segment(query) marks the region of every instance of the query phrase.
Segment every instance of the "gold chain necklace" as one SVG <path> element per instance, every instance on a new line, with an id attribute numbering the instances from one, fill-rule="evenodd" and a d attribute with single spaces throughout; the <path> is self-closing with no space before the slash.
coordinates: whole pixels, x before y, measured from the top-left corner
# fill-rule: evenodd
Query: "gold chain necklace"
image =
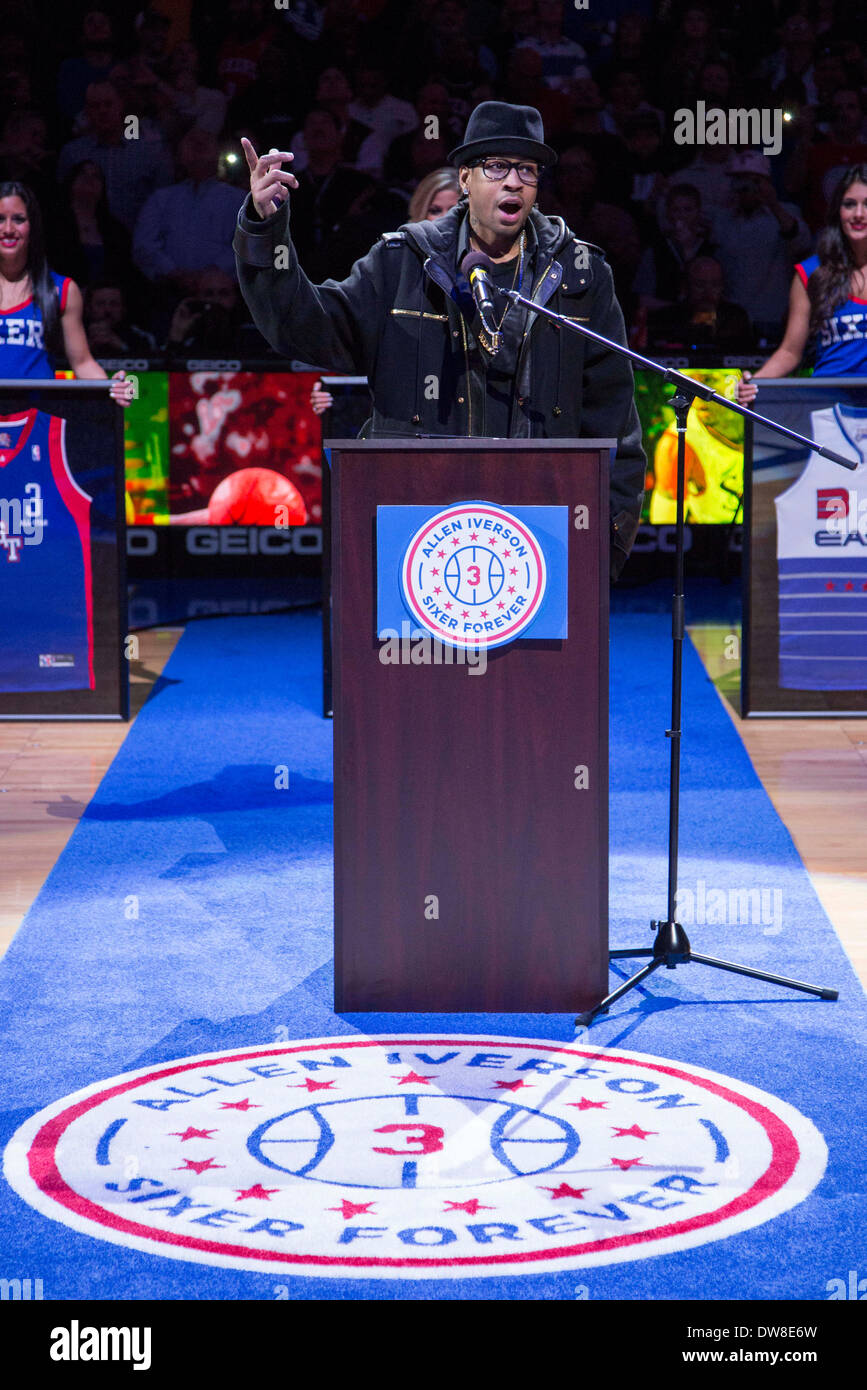
<path id="1" fill-rule="evenodd" d="M 512 302 L 508 301 L 499 321 L 495 326 L 493 333 L 489 336 L 483 324 L 478 335 L 480 344 L 492 355 L 496 354 L 500 346 L 502 328 L 505 318 L 512 306 Z M 523 281 L 524 254 L 526 241 L 526 231 L 521 234 L 521 245 L 511 287 L 512 290 Z"/>

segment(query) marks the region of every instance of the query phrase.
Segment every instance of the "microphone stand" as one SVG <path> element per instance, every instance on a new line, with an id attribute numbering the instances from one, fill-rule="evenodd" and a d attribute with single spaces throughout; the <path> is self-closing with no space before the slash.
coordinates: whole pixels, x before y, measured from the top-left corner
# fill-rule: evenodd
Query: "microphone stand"
<path id="1" fill-rule="evenodd" d="M 692 962 L 761 980 L 830 1000 L 838 999 L 838 990 L 814 985 L 694 952 L 683 928 L 675 919 L 678 869 L 682 676 L 682 654 L 684 635 L 684 537 L 685 441 L 688 412 L 695 398 L 713 402 L 794 440 L 847 469 L 855 470 L 859 464 L 802 435 L 725 398 L 706 385 L 658 363 L 532 301 L 513 290 L 501 290 L 512 302 L 577 333 L 657 374 L 677 388 L 669 403 L 675 411 L 677 434 L 677 487 L 675 589 L 672 616 L 673 661 L 672 670 L 671 728 L 665 731 L 670 741 L 668 891 L 666 919 L 650 923 L 656 934 L 653 946 L 610 950 L 608 960 L 649 957 L 650 961 L 591 1009 L 577 1016 L 575 1025 L 587 1027 L 599 1013 L 608 1013 L 610 1006 L 664 965 L 669 970 Z"/>

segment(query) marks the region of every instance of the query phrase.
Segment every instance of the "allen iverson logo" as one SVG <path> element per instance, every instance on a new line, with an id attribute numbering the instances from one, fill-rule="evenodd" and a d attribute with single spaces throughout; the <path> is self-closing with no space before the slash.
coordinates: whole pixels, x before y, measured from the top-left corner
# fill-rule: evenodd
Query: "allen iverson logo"
<path id="1" fill-rule="evenodd" d="M 229 1267 L 309 1276 L 443 1278 L 565 1271 L 689 1248 L 761 1224 L 803 1200 L 820 1180 L 827 1156 L 823 1138 L 804 1115 L 771 1095 L 702 1068 L 633 1053 L 500 1036 L 352 1036 L 278 1044 L 174 1061 L 98 1082 L 30 1117 L 7 1145 L 4 1173 L 17 1192 L 43 1214 L 94 1237 L 164 1256 Z"/>

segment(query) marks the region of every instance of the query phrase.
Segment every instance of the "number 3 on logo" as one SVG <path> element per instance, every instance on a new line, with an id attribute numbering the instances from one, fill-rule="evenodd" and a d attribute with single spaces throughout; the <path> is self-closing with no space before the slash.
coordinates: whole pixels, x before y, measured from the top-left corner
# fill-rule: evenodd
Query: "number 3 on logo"
<path id="1" fill-rule="evenodd" d="M 390 1155 L 401 1156 L 433 1153 L 443 1149 L 444 1129 L 433 1125 L 417 1123 L 415 1124 L 389 1124 L 374 1130 L 378 1134 L 387 1134 L 399 1131 L 417 1131 L 413 1134 L 406 1133 L 407 1148 L 403 1149 L 373 1146 L 373 1151 Z"/>

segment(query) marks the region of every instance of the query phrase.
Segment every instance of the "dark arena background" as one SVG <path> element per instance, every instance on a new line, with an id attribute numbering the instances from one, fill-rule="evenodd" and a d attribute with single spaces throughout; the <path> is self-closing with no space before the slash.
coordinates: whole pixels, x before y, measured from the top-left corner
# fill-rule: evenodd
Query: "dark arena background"
<path id="1" fill-rule="evenodd" d="M 465 1323 L 545 1302 L 577 1369 L 640 1369 L 649 1343 L 660 1370 L 698 1360 L 846 1365 L 856 1302 L 867 1298 L 863 1149 L 867 859 L 867 56 L 863 16 L 841 0 L 159 0 L 145 4 L 0 0 L 0 984 L 3 1048 L 0 1300 L 15 1303 L 29 1367 L 116 1359 L 152 1372 L 233 1367 L 245 1338 L 272 1375 L 321 1304 L 403 1301 Z M 436 239 L 464 208 L 451 156 L 483 102 L 536 109 L 556 161 L 503 181 L 579 248 L 548 308 L 573 324 L 531 316 L 514 352 L 573 339 L 587 283 L 612 283 L 628 348 L 646 475 L 619 574 L 609 574 L 609 471 L 617 428 L 512 428 L 508 441 L 396 411 L 418 382 L 463 401 L 482 376 L 426 377 L 420 342 L 488 326 L 451 254 L 447 286 L 428 251 L 423 307 L 406 287 L 383 303 L 411 223 Z M 248 150 L 293 153 L 288 223 L 275 243 L 251 207 Z M 630 400 L 611 378 L 591 413 L 591 370 L 614 353 L 584 341 L 585 381 L 557 367 L 562 408 L 626 425 Z M 377 306 L 379 329 L 352 320 L 340 285 L 355 275 Z M 650 364 L 682 372 L 697 388 L 679 446 L 673 385 Z M 121 373 L 132 388 L 123 410 L 100 382 Z M 384 274 L 353 267 L 379 243 Z M 496 185 L 475 166 L 469 204 Z M 310 333 L 330 313 L 332 352 Z M 523 408 L 512 358 L 508 409 Z M 597 1007 L 647 965 L 638 986 Z M 527 296 L 523 245 L 513 281 Z"/>

